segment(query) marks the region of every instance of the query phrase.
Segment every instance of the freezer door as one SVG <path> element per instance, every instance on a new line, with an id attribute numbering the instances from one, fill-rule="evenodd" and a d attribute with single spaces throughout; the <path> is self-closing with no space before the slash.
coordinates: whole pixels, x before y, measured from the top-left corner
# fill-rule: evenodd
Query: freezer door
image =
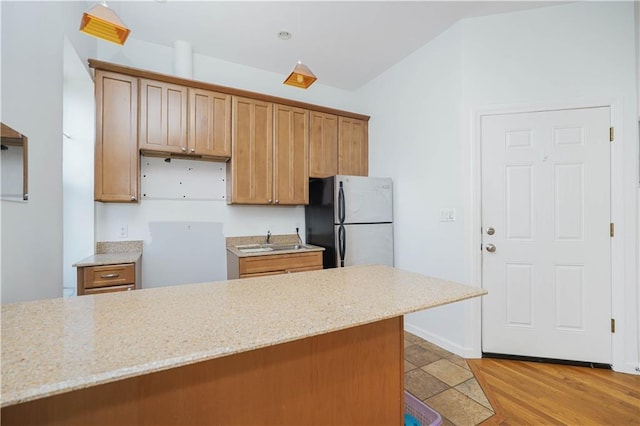
<path id="1" fill-rule="evenodd" d="M 390 222 L 381 224 L 351 225 L 335 225 L 336 245 L 336 267 L 369 264 L 378 264 L 394 266 L 393 243 L 393 226 Z M 341 260 L 345 260 L 343 266 Z M 339 230 L 342 226 L 343 231 Z"/>
<path id="2" fill-rule="evenodd" d="M 392 180 L 388 178 L 379 178 L 339 175 L 335 177 L 334 194 L 335 211 L 334 218 L 336 224 L 343 223 L 372 223 L 393 222 L 393 195 Z"/>

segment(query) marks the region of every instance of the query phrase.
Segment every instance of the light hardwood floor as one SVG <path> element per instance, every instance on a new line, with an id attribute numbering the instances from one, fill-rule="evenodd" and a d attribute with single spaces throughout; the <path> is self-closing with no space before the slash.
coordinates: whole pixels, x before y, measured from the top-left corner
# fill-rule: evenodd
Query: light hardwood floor
<path id="1" fill-rule="evenodd" d="M 466 360 L 497 414 L 484 421 L 483 425 L 542 425 L 555 424 L 578 425 L 640 425 L 640 376 L 613 372 L 609 370 L 551 364 L 483 358 Z"/>

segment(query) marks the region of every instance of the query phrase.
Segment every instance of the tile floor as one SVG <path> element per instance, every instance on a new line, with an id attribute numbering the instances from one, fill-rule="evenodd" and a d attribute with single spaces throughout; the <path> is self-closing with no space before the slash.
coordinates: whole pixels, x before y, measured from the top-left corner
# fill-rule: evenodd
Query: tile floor
<path id="1" fill-rule="evenodd" d="M 442 425 L 454 425 L 458 426 L 477 425 L 495 414 L 493 409 L 464 359 L 441 348 L 412 334 L 405 332 L 405 359 L 404 363 L 405 375 L 405 389 L 424 402 L 440 414 L 442 418 Z"/>

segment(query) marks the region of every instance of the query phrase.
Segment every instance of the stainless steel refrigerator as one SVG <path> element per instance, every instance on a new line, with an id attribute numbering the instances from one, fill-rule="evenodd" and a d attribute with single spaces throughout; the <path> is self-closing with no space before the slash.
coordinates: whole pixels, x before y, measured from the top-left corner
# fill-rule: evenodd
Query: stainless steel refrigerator
<path id="1" fill-rule="evenodd" d="M 338 175 L 333 177 L 309 179 L 309 205 L 305 207 L 306 233 L 306 243 L 324 247 L 323 258 L 323 268 L 330 268 L 364 264 L 381 264 L 393 266 L 394 261 L 393 248 L 393 194 L 392 179 L 384 178 Z"/>

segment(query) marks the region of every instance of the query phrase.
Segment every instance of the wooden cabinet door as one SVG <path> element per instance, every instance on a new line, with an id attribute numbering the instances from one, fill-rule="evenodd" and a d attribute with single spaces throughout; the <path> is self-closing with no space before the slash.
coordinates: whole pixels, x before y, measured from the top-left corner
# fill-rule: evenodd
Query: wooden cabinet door
<path id="1" fill-rule="evenodd" d="M 230 203 L 239 204 L 273 204 L 273 197 L 273 140 L 272 125 L 273 119 L 271 103 L 240 97 L 233 97 L 232 104 L 232 157 L 227 169 L 229 175 L 227 180 L 231 187 L 226 193 L 231 195 Z"/>
<path id="2" fill-rule="evenodd" d="M 117 202 L 138 202 L 138 172 L 139 166 L 137 142 L 138 96 L 138 78 L 100 70 L 96 70 L 95 76 L 96 102 L 96 135 L 95 158 L 95 187 L 94 195 L 96 201 Z"/>
<path id="3" fill-rule="evenodd" d="M 336 175 L 338 172 L 338 116 L 314 111 L 310 111 L 310 127 L 309 150 L 309 173 L 310 177 L 322 178 Z"/>
<path id="4" fill-rule="evenodd" d="M 182 153 L 187 152 L 187 87 L 152 80 L 140 79 L 140 86 L 139 149 L 144 150 L 173 153 Z"/>
<path id="5" fill-rule="evenodd" d="M 231 96 L 221 93 L 201 89 L 189 88 L 189 153 L 198 155 L 227 158 L 231 157 Z"/>
<path id="6" fill-rule="evenodd" d="M 322 252 L 316 251 L 314 252 L 295 253 L 276 255 L 254 256 L 244 257 L 239 259 L 239 277 L 243 278 L 250 275 L 252 276 L 268 274 L 299 272 L 311 270 L 322 269 Z"/>
<path id="7" fill-rule="evenodd" d="M 308 192 L 308 182 L 309 174 L 308 157 L 309 135 L 309 110 L 276 104 L 274 110 L 274 204 L 287 205 L 297 205 L 308 204 L 309 199 Z"/>
<path id="8" fill-rule="evenodd" d="M 366 121 L 343 117 L 339 117 L 339 135 L 338 174 L 368 176 L 368 124 Z"/>

